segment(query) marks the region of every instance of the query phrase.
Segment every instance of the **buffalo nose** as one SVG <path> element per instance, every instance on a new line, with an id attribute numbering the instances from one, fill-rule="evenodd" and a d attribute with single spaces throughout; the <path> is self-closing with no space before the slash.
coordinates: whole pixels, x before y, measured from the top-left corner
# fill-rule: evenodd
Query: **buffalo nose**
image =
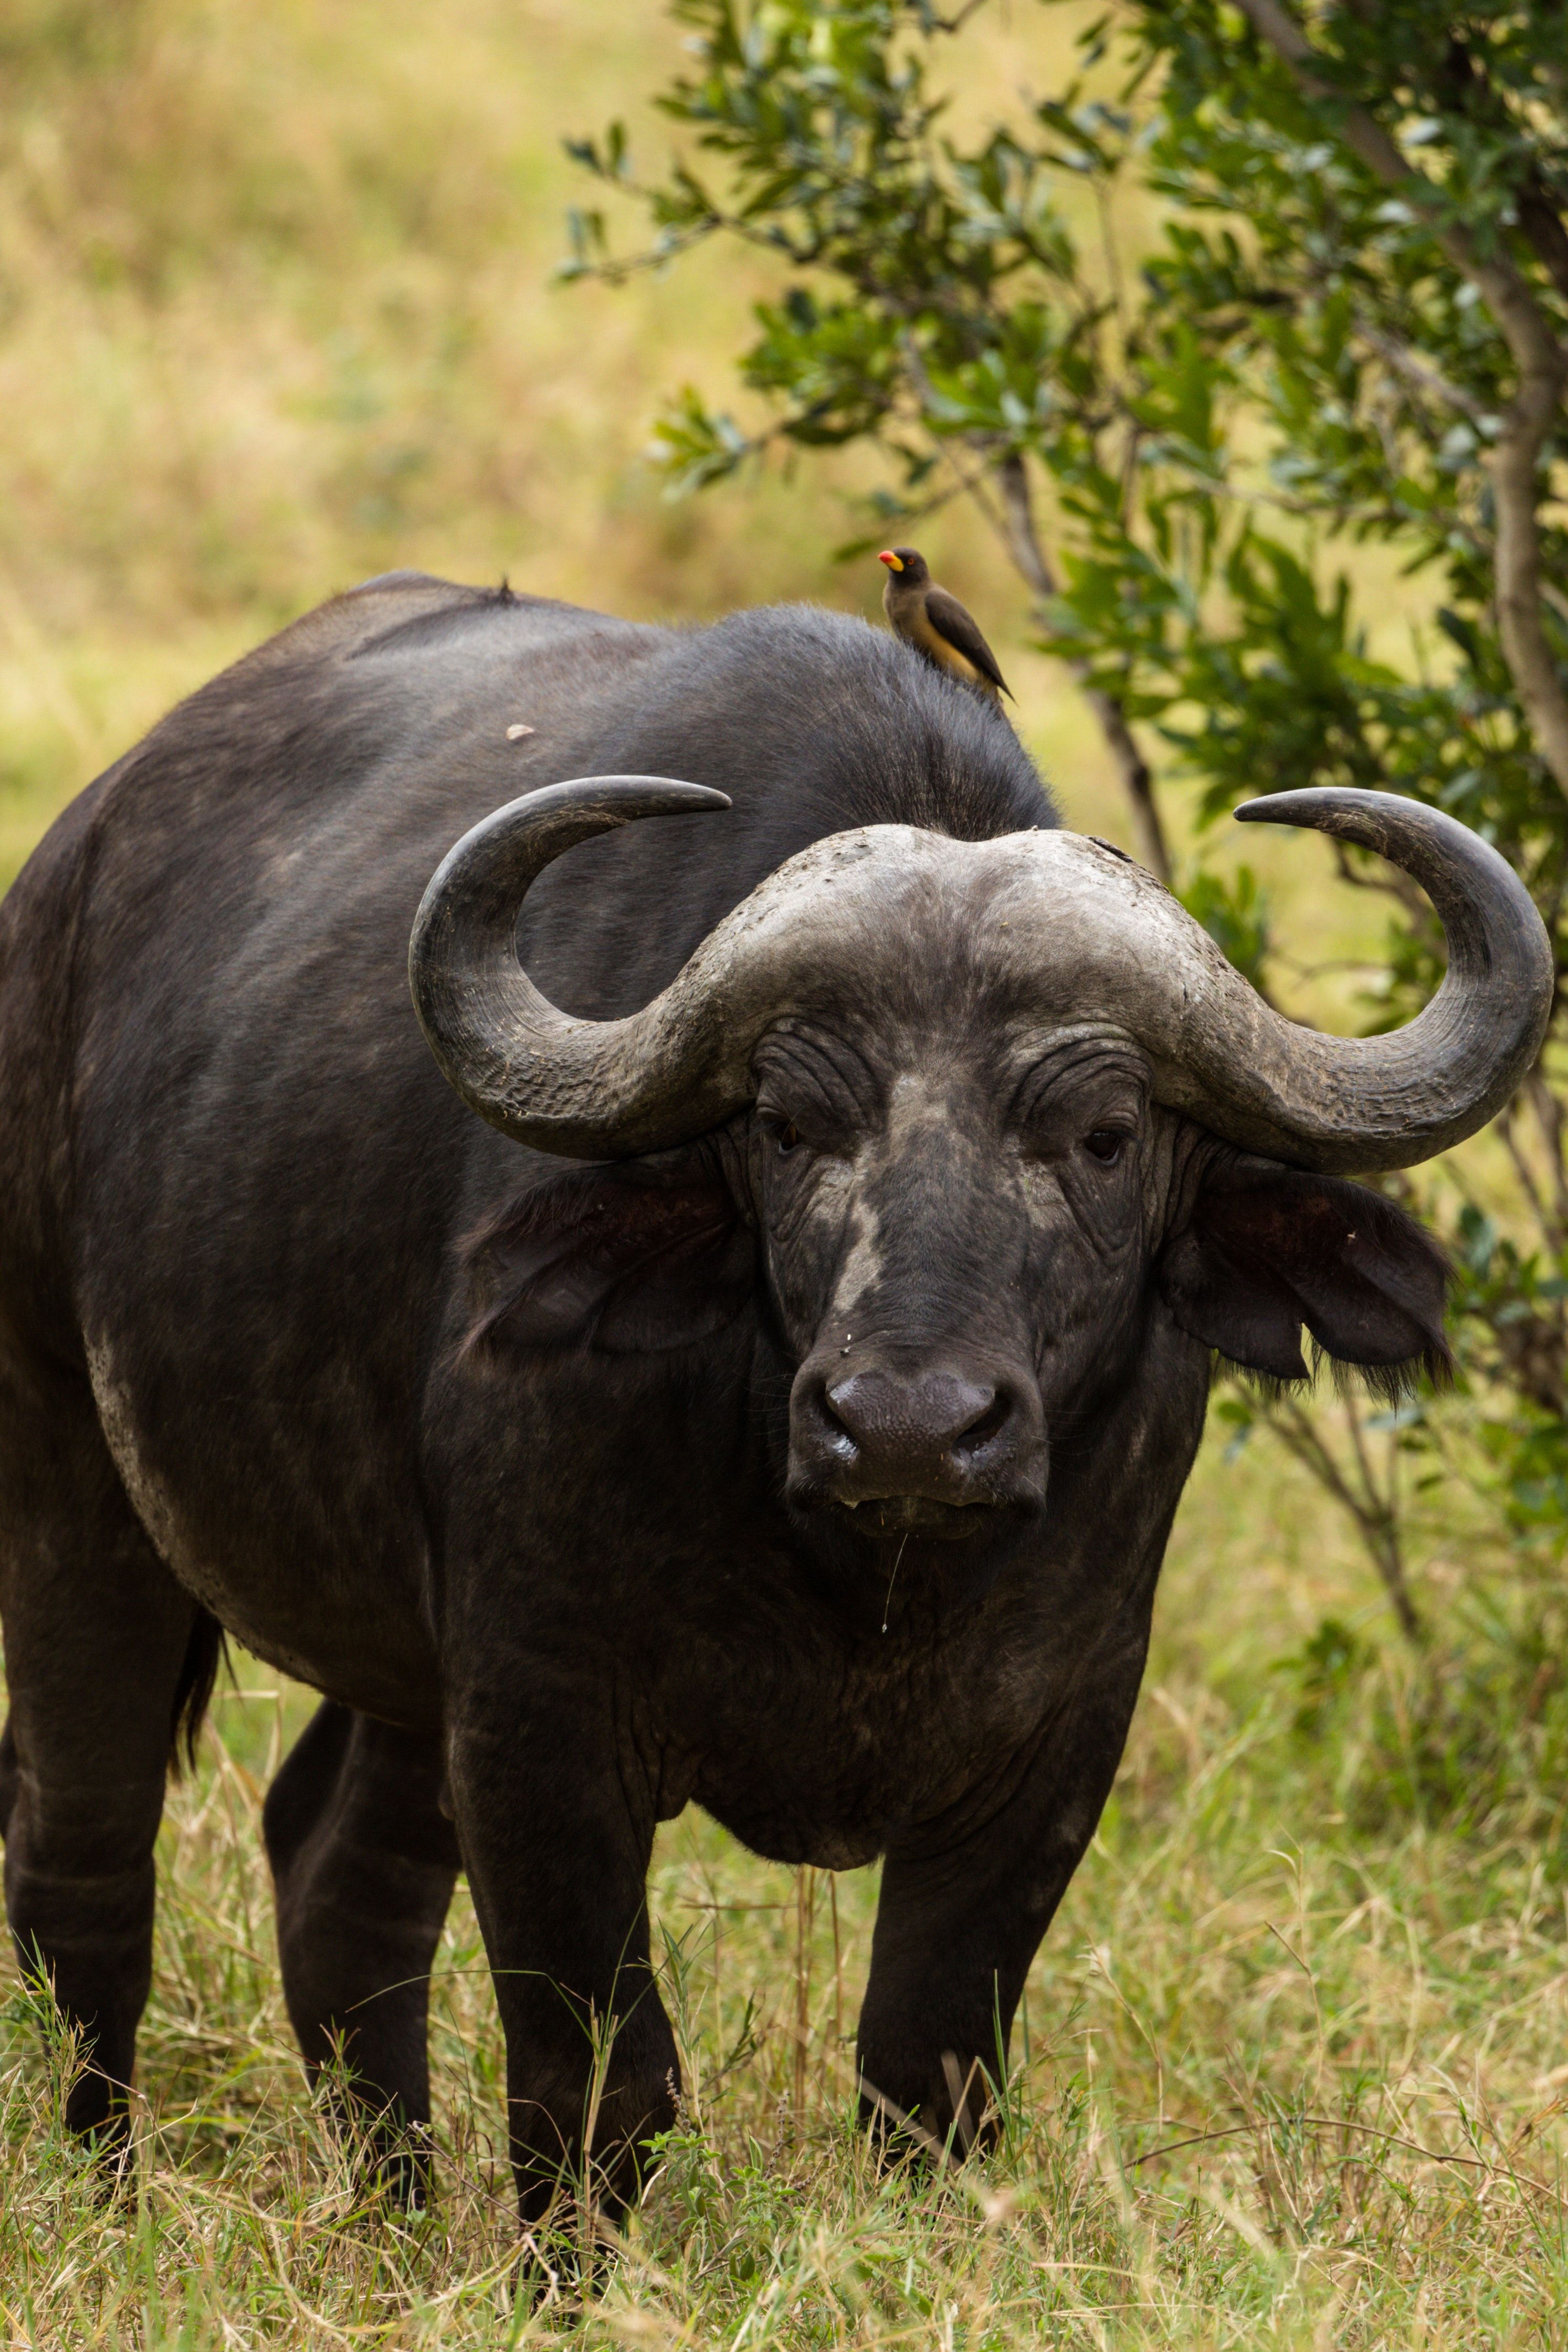
<path id="1" fill-rule="evenodd" d="M 863 1464 L 915 1468 L 974 1452 L 998 1433 L 1008 1417 L 1008 1408 L 995 1389 L 950 1372 L 934 1372 L 906 1382 L 873 1369 L 854 1373 L 825 1390 L 828 1411 L 852 1443 Z"/>
<path id="2" fill-rule="evenodd" d="M 918 1528 L 943 1538 L 973 1532 L 996 1510 L 1030 1517 L 1043 1508 L 1048 1457 L 1041 1400 L 1026 1366 L 998 1363 L 991 1379 L 980 1364 L 910 1366 L 866 1363 L 858 1369 L 817 1358 L 803 1364 L 791 1391 L 789 1496 L 804 1509 L 831 1505 L 858 1515 L 856 1528 L 873 1536 L 904 1536 Z"/>

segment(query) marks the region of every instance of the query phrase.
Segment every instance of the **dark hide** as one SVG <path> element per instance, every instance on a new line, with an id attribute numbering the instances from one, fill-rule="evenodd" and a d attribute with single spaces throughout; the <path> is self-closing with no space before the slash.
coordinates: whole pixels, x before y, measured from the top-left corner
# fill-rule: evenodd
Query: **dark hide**
<path id="1" fill-rule="evenodd" d="M 868 2112 L 967 2140 L 981 2126 L 978 2082 L 1111 1786 L 1140 1678 L 1160 1557 L 1202 1425 L 1212 1350 L 1293 1379 L 1303 1324 L 1330 1352 L 1376 1368 L 1440 1358 L 1441 1267 L 1414 1227 L 1381 1198 L 1244 1160 L 1150 1101 L 1150 1072 L 1130 1044 L 1027 1032 L 935 909 L 760 1041 L 756 1108 L 687 1150 L 611 1169 L 545 1161 L 477 1122 L 442 1079 L 413 1019 L 404 971 L 410 924 L 429 876 L 459 834 L 532 785 L 583 773 L 647 771 L 723 787 L 730 814 L 641 824 L 570 852 L 529 895 L 521 942 L 538 982 L 570 1013 L 608 1017 L 641 1005 L 765 875 L 821 835 L 891 819 L 978 840 L 1054 821 L 1007 719 L 878 631 L 817 611 L 759 612 L 685 634 L 397 574 L 313 613 L 193 697 L 64 814 L 0 909 L 0 1593 L 12 1710 L 0 1762 L 11 1930 L 89 2049 L 69 2120 L 115 2143 L 151 1966 L 153 1850 L 172 1738 L 199 1717 L 224 1629 L 325 1698 L 266 1807 L 288 2007 L 312 2067 L 341 2053 L 371 2118 L 417 2177 L 428 2118 L 423 1980 L 461 1859 L 497 1975 L 524 2210 L 580 2163 L 593 2020 L 616 2026 L 596 2140 L 612 2199 L 634 2185 L 637 2143 L 672 2119 L 676 2056 L 650 1974 L 644 1880 L 656 1822 L 697 1801 L 764 1854 L 834 1868 L 885 1858 L 859 2050 Z"/>

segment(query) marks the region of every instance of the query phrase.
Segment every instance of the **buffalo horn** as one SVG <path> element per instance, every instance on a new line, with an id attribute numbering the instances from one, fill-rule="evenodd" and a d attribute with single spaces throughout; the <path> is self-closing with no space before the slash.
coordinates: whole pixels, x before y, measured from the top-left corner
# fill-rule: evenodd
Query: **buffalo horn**
<path id="1" fill-rule="evenodd" d="M 465 835 L 442 861 L 423 895 L 411 937 L 408 972 L 417 1014 L 438 1063 L 463 1100 L 492 1124 L 537 1149 L 588 1158 L 647 1150 L 665 1141 L 670 1077 L 647 1012 L 619 1022 L 593 1023 L 566 1016 L 536 988 L 519 963 L 515 935 L 524 895 L 545 866 L 579 843 L 642 818 L 727 810 L 727 795 L 692 782 L 650 775 L 609 775 L 569 780 L 533 792 L 497 810 Z"/>
<path id="2" fill-rule="evenodd" d="M 1239 976 L 1214 1021 L 1200 1077 L 1203 1117 L 1218 1133 L 1322 1172 L 1367 1172 L 1415 1164 L 1471 1135 L 1506 1104 L 1539 1052 L 1553 1001 L 1554 962 L 1545 929 L 1521 881 L 1498 852 L 1471 830 L 1438 810 L 1403 797 L 1343 786 L 1291 791 L 1250 801 L 1236 810 L 1239 820 L 1311 827 L 1375 851 L 1419 883 L 1441 919 L 1448 966 L 1436 995 L 1413 1021 L 1392 1032 L 1356 1040 L 1334 1037 L 1299 1026 L 1273 1013 Z"/>
<path id="3" fill-rule="evenodd" d="M 870 827 L 817 841 L 768 877 L 708 934 L 666 989 L 635 1014 L 606 1022 L 567 1016 L 535 987 L 518 962 L 516 925 L 525 892 L 547 864 L 578 843 L 638 819 L 727 809 L 724 793 L 663 776 L 585 776 L 540 789 L 497 811 L 459 839 L 431 879 L 415 919 L 408 958 L 417 1014 L 438 1062 L 461 1097 L 490 1123 L 534 1149 L 576 1158 L 624 1157 L 674 1146 L 721 1125 L 751 1097 L 751 1052 L 768 1024 L 841 968 L 851 941 L 888 931 L 908 854 L 953 848 L 940 837 L 901 827 Z"/>
<path id="4" fill-rule="evenodd" d="M 1555 982 L 1550 941 L 1523 885 L 1492 847 L 1442 812 L 1392 795 L 1336 787 L 1281 793 L 1243 805 L 1240 819 L 1310 826 L 1380 852 L 1423 887 L 1445 927 L 1449 966 L 1435 998 L 1411 1024 L 1382 1036 L 1346 1040 L 1301 1027 L 1276 1013 L 1229 965 L 1203 929 L 1143 868 L 1081 835 L 1042 830 L 971 844 L 904 826 L 870 826 L 819 840 L 768 877 L 708 935 L 667 988 L 636 1014 L 603 1023 L 566 1016 L 529 982 L 516 954 L 517 917 L 527 887 L 549 861 L 575 844 L 638 818 L 727 808 L 724 793 L 658 776 L 581 777 L 530 793 L 483 820 L 451 850 L 424 893 L 410 947 L 410 978 L 420 1019 L 437 1058 L 457 1092 L 487 1120 L 535 1149 L 584 1158 L 635 1154 L 675 1144 L 723 1122 L 751 1097 L 750 1055 L 768 1023 L 832 989 L 832 974 L 912 953 L 919 909 L 936 918 L 930 953 L 978 957 L 1018 1014 L 1050 1034 L 1072 1027 L 1133 1037 L 1151 1061 L 1155 1097 L 1242 1147 L 1329 1174 L 1410 1166 L 1472 1133 L 1505 1103 L 1540 1050 Z"/>

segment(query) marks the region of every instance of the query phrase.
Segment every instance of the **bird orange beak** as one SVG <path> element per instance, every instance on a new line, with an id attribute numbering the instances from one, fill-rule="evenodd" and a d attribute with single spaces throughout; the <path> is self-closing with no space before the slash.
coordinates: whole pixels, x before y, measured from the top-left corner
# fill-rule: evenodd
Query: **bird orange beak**
<path id="1" fill-rule="evenodd" d="M 901 559 L 893 551 L 883 551 L 879 553 L 877 560 L 894 572 L 901 572 L 905 568 Z"/>

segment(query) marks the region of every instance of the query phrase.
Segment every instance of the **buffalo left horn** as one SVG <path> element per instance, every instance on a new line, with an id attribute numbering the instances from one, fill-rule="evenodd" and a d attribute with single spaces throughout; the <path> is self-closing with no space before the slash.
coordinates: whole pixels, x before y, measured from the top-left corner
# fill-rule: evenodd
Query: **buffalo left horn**
<path id="1" fill-rule="evenodd" d="M 1417 881 L 1440 918 L 1448 952 L 1448 971 L 1432 999 L 1412 1021 L 1397 1029 L 1363 1039 L 1327 1036 L 1284 1020 L 1242 982 L 1232 988 L 1207 1038 L 1202 1114 L 1218 1133 L 1322 1173 L 1366 1172 L 1411 1165 L 1448 1149 L 1475 1131 L 1504 1106 L 1534 1061 L 1550 1019 L 1555 983 L 1554 959 L 1545 928 L 1522 882 L 1494 847 L 1437 808 L 1402 796 L 1344 786 L 1287 791 L 1242 804 L 1238 819 L 1311 827 L 1375 851 Z"/>

